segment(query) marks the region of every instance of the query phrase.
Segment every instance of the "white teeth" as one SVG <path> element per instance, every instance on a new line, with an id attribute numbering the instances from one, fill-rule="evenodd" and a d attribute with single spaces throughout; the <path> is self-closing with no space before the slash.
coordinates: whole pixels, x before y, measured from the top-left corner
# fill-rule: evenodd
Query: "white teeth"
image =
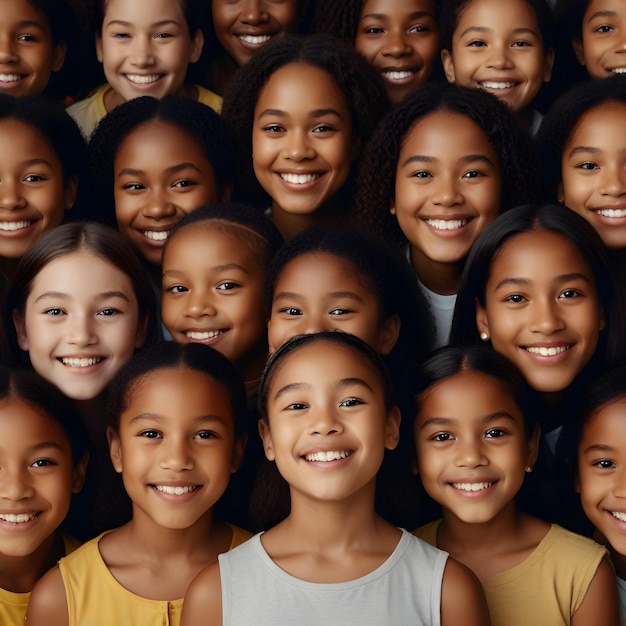
<path id="1" fill-rule="evenodd" d="M 126 74 L 126 78 L 131 82 L 138 84 L 149 84 L 158 81 L 162 76 L 161 74 L 147 75 L 140 75 Z"/>
<path id="2" fill-rule="evenodd" d="M 272 39 L 270 35 L 255 36 L 251 35 L 240 35 L 239 37 L 241 41 L 250 45 L 258 45 L 266 43 Z"/>
<path id="3" fill-rule="evenodd" d="M 215 337 L 222 334 L 227 331 L 221 330 L 214 331 L 202 332 L 192 331 L 188 331 L 184 333 L 189 339 L 198 340 L 207 340 Z"/>
<path id="4" fill-rule="evenodd" d="M 626 209 L 602 209 L 595 211 L 600 215 L 604 217 L 611 218 L 622 218 L 626 217 Z"/>
<path id="5" fill-rule="evenodd" d="M 611 71 L 612 73 L 617 74 L 626 74 L 626 67 L 622 67 L 620 68 L 613 68 Z"/>
<path id="6" fill-rule="evenodd" d="M 156 241 L 165 241 L 170 235 L 172 231 L 154 231 L 146 230 L 142 231 L 143 235 L 147 238 Z"/>
<path id="7" fill-rule="evenodd" d="M 16 524 L 23 523 L 30 521 L 36 518 L 37 514 L 0 514 L 0 520 L 7 522 Z"/>
<path id="8" fill-rule="evenodd" d="M 621 521 L 626 522 L 626 513 L 618 512 L 611 512 L 612 515 L 616 518 Z"/>
<path id="9" fill-rule="evenodd" d="M 23 75 L 13 74 L 1 74 L 0 72 L 0 82 L 15 82 L 22 79 Z"/>
<path id="10" fill-rule="evenodd" d="M 470 221 L 466 218 L 462 219 L 452 220 L 430 219 L 425 219 L 426 223 L 432 227 L 437 230 L 455 230 L 460 228 L 466 225 Z"/>
<path id="11" fill-rule="evenodd" d="M 284 173 L 280 173 L 281 178 L 287 182 L 294 184 L 304 184 L 310 182 L 319 178 L 320 174 L 306 174 Z"/>
<path id="12" fill-rule="evenodd" d="M 536 354 L 542 356 L 555 356 L 568 350 L 571 346 L 565 345 L 567 346 L 549 347 L 551 348 L 541 347 L 528 347 L 524 348 L 531 354 Z"/>
<path id="13" fill-rule="evenodd" d="M 174 487 L 172 486 L 158 485 L 154 485 L 155 489 L 163 493 L 170 495 L 182 495 L 194 491 L 198 486 L 178 486 Z"/>
<path id="14" fill-rule="evenodd" d="M 502 82 L 484 81 L 480 83 L 481 87 L 489 89 L 505 89 L 514 87 L 516 83 L 512 82 Z"/>
<path id="15" fill-rule="evenodd" d="M 475 492 L 486 489 L 490 487 L 495 483 L 492 482 L 482 482 L 478 483 L 451 483 L 454 488 L 459 490 Z"/>
<path id="16" fill-rule="evenodd" d="M 407 71 L 392 71 L 382 72 L 385 78 L 391 81 L 395 81 L 407 79 L 413 76 L 415 72 L 406 70 Z"/>
<path id="17" fill-rule="evenodd" d="M 27 228 L 34 222 L 30 221 L 11 221 L 7 222 L 3 221 L 0 224 L 0 230 L 5 231 L 13 232 L 18 230 Z"/>
<path id="18" fill-rule="evenodd" d="M 64 357 L 60 359 L 64 365 L 71 367 L 78 368 L 82 368 L 90 366 L 97 364 L 103 360 L 103 357 L 83 358 L 76 358 Z"/>
<path id="19" fill-rule="evenodd" d="M 344 459 L 352 454 L 352 451 L 321 451 L 313 453 L 304 455 L 304 458 L 308 461 L 316 461 L 327 462 Z"/>

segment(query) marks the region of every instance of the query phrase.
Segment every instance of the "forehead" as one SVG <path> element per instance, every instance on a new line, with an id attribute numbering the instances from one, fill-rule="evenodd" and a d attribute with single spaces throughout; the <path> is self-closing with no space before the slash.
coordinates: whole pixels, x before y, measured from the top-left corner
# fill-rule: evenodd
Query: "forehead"
<path id="1" fill-rule="evenodd" d="M 517 29 L 521 28 L 530 29 L 540 32 L 540 27 L 537 14 L 526 0 L 507 0 L 503 2 L 499 0 L 474 0 L 464 5 L 457 17 L 457 28 L 469 28 L 473 26 L 482 26 L 495 30 L 502 28 L 510 28 Z"/>
<path id="2" fill-rule="evenodd" d="M 623 139 L 621 132 L 626 124 L 626 103 L 612 100 L 600 104 L 585 112 L 579 119 L 568 139 L 566 146 L 570 146 L 573 141 L 576 141 L 577 137 L 584 134 L 586 139 L 593 141 L 597 133 L 607 130 L 610 132 L 614 132 L 619 129 L 616 137 L 623 145 L 626 150 L 626 139 Z"/>
<path id="3" fill-rule="evenodd" d="M 310 292 L 315 290 L 340 289 L 343 284 L 357 284 L 364 287 L 369 287 L 353 264 L 347 259 L 334 254 L 323 252 L 311 252 L 298 255 L 285 264 L 278 277 L 276 283 L 297 282 L 300 291 Z"/>

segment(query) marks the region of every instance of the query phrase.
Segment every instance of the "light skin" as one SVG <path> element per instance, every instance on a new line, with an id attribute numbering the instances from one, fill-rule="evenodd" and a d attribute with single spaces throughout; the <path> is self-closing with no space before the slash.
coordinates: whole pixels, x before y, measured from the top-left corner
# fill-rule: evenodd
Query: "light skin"
<path id="1" fill-rule="evenodd" d="M 268 340 L 271 353 L 293 336 L 332 330 L 339 330 L 353 334 L 369 344 L 381 354 L 389 354 L 395 345 L 400 331 L 400 320 L 394 315 L 381 322 L 379 313 L 380 302 L 366 280 L 356 272 L 352 264 L 341 257 L 326 253 L 310 253 L 293 258 L 282 270 L 275 285 L 270 319 L 268 323 Z"/>
<path id="2" fill-rule="evenodd" d="M 124 588 L 144 598 L 161 601 L 182 598 L 189 583 L 200 570 L 216 560 L 218 554 L 229 549 L 233 531 L 226 525 L 212 519 L 212 508 L 227 486 L 230 474 L 237 469 L 243 453 L 242 442 L 235 440 L 231 400 L 225 388 L 204 373 L 182 367 L 155 370 L 137 384 L 120 419 L 119 431 L 108 433 L 113 466 L 122 474 L 125 487 L 133 501 L 133 518 L 129 523 L 105 536 L 97 546 L 111 574 Z M 27 617 L 30 624 L 69 624 L 63 581 L 56 567 L 39 584 L 32 596 Z"/>
<path id="3" fill-rule="evenodd" d="M 562 177 L 558 192 L 559 201 L 586 219 L 598 232 L 607 247 L 615 249 L 626 249 L 626 144 L 623 132 L 626 122 L 626 103 L 612 101 L 600 105 L 584 114 L 578 122 L 564 148 L 561 163 Z"/>
<path id="4" fill-rule="evenodd" d="M 510 0 L 505 3 L 495 0 L 474 0 L 460 14 L 452 39 L 452 50 L 442 50 L 442 60 L 445 73 L 449 82 L 464 86 L 483 89 L 494 94 L 515 112 L 523 112 L 531 104 L 544 82 L 550 82 L 555 54 L 552 49 L 545 50 L 536 14 L 524 0 Z"/>
<path id="5" fill-rule="evenodd" d="M 589 419 L 585 425 L 578 447 L 578 474 L 576 482 L 576 489 L 581 497 L 581 503 L 587 517 L 606 540 L 610 548 L 612 560 L 620 578 L 626 578 L 626 483 L 624 471 L 626 464 L 626 397 L 618 397 L 599 408 Z"/>
<path id="6" fill-rule="evenodd" d="M 297 23 L 296 0 L 211 0 L 211 8 L 215 34 L 219 42 L 228 54 L 238 66 L 245 65 L 258 50 L 269 42 L 295 32 Z"/>
<path id="7" fill-rule="evenodd" d="M 84 480 L 87 458 L 82 459 L 74 468 L 71 446 L 67 435 L 59 423 L 40 408 L 19 398 L 9 396 L 0 401 L 0 429 L 2 436 L 0 447 L 0 588 L 17 593 L 30 592 L 35 583 L 64 553 L 63 543 L 56 531 L 68 512 L 72 494 L 80 491 Z"/>
<path id="8" fill-rule="evenodd" d="M 439 49 L 439 29 L 434 3 L 430 0 L 366 0 L 363 5 L 357 33 L 354 44 L 355 48 L 380 74 L 384 82 L 387 94 L 393 104 L 400 102 L 408 93 L 426 82 L 431 74 Z"/>
<path id="9" fill-rule="evenodd" d="M 291 488 L 291 512 L 287 519 L 265 533 L 262 539 L 263 546 L 277 565 L 291 575 L 311 582 L 336 583 L 360 578 L 379 567 L 393 551 L 400 537 L 399 531 L 376 515 L 373 504 L 375 478 L 385 450 L 396 447 L 399 435 L 399 413 L 396 407 L 389 412 L 385 407 L 378 374 L 365 358 L 345 347 L 326 342 L 306 345 L 286 358 L 270 383 L 268 402 L 269 422 L 259 422 L 267 458 L 274 460 Z M 451 560 L 447 563 L 442 590 L 442 624 L 452 624 L 456 618 L 471 624 L 489 624 L 488 618 L 480 590 L 470 573 Z M 222 624 L 219 567 L 216 563 L 197 577 L 186 594 L 182 625 Z M 323 453 L 339 458 L 329 461 L 313 460 Z M 464 618 L 456 607 L 460 601 L 464 607 Z M 453 602 L 451 593 L 458 594 Z"/>
<path id="10" fill-rule="evenodd" d="M 52 72 L 59 71 L 63 66 L 67 44 L 61 41 L 54 42 L 48 21 L 43 13 L 27 0 L 4 0 L 0 14 L 0 93 L 6 93 L 16 97 L 40 95 L 47 86 Z"/>
<path id="11" fill-rule="evenodd" d="M 48 141 L 31 126 L 12 118 L 0 120 L 0 256 L 4 267 L 12 273 L 14 266 L 30 246 L 43 232 L 60 224 L 63 220 L 66 209 L 71 209 L 76 198 L 77 180 L 73 177 L 64 182 L 62 166 L 57 155 Z"/>
<path id="12" fill-rule="evenodd" d="M 164 244 L 175 225 L 190 213 L 205 205 L 227 199 L 229 192 L 216 178 L 212 164 L 205 155 L 199 142 L 180 128 L 169 123 L 160 121 L 151 121 L 133 130 L 120 145 L 114 161 L 114 191 L 116 218 L 119 230 L 150 264 L 161 265 Z"/>
<path id="13" fill-rule="evenodd" d="M 319 68 L 299 63 L 293 63 L 282 67 L 272 74 L 260 93 L 255 107 L 252 136 L 254 172 L 258 181 L 272 199 L 271 218 L 286 239 L 309 226 L 335 223 L 333 200 L 347 179 L 356 152 L 352 131 L 351 114 L 345 97 L 330 74 Z"/>
<path id="14" fill-rule="evenodd" d="M 626 73 L 626 8 L 621 0 L 591 0 L 585 11 L 581 27 L 582 34 L 581 38 L 575 37 L 572 42 L 575 54 L 579 63 L 584 66 L 592 79 L 603 79 L 616 74 Z"/>
<path id="15" fill-rule="evenodd" d="M 162 321 L 177 343 L 202 343 L 218 350 L 234 363 L 240 363 L 245 369 L 259 358 L 264 361 L 265 349 L 258 354 L 266 328 L 263 301 L 263 267 L 241 235 L 237 236 L 237 226 L 230 226 L 230 234 L 210 221 L 194 223 L 179 231 L 168 246 L 164 255 L 162 288 Z M 251 379 L 253 371 L 245 371 L 244 378 Z M 261 375 L 258 366 L 253 373 Z"/>
<path id="16" fill-rule="evenodd" d="M 45 265 L 32 281 L 23 311 L 14 310 L 13 315 L 19 347 L 29 353 L 30 362 L 37 373 L 60 389 L 67 396 L 75 400 L 93 400 L 103 392 L 113 377 L 145 341 L 145 320 L 139 319 L 138 305 L 131 281 L 124 272 L 104 259 L 86 251 L 78 251 L 55 258 Z"/>
<path id="17" fill-rule="evenodd" d="M 510 359 L 521 371 L 530 387 L 542 393 L 562 392 L 571 384 L 592 357 L 597 347 L 599 335 L 605 324 L 604 314 L 598 300 L 593 273 L 576 247 L 561 235 L 545 231 L 532 231 L 513 236 L 500 248 L 492 263 L 485 289 L 485 306 L 476 303 L 476 320 L 478 332 L 486 334 L 495 350 Z"/>
<path id="18" fill-rule="evenodd" d="M 101 29 L 96 36 L 96 51 L 98 60 L 102 63 L 105 76 L 112 89 L 106 92 L 104 101 L 107 111 L 130 99 L 147 95 L 159 98 L 169 95 L 177 95 L 195 97 L 197 89 L 184 86 L 188 65 L 198 60 L 202 51 L 204 40 L 200 29 L 190 34 L 181 2 L 166 0 L 138 0 L 131 3 L 121 0 L 107 0 Z"/>
<path id="19" fill-rule="evenodd" d="M 533 552 L 549 530 L 549 523 L 516 511 L 514 498 L 522 484 L 526 468 L 532 468 L 537 456 L 539 436 L 538 428 L 529 439 L 524 433 L 524 418 L 514 398 L 500 382 L 483 373 L 464 371 L 439 381 L 425 391 L 419 398 L 419 408 L 414 424 L 418 471 L 427 492 L 442 505 L 443 519 L 437 530 L 437 545 L 472 570 L 484 582 L 519 565 Z M 581 604 L 571 618 L 571 624 L 588 624 L 601 615 L 602 623 L 617 624 L 617 607 L 614 574 L 606 559 L 600 564 Z"/>
<path id="20" fill-rule="evenodd" d="M 484 131 L 467 116 L 438 110 L 417 121 L 404 138 L 399 154 L 395 183 L 395 194 L 391 210 L 410 245 L 410 256 L 412 267 L 422 283 L 432 291 L 445 295 L 456 294 L 464 261 L 477 237 L 500 212 L 501 175 L 498 155 Z"/>

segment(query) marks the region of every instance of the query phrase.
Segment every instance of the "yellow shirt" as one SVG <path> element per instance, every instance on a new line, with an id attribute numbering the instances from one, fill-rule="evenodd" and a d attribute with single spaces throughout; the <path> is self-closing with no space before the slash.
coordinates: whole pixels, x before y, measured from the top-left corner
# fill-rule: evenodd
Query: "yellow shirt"
<path id="1" fill-rule="evenodd" d="M 118 626 L 128 624 L 134 626 L 180 626 L 183 598 L 170 601 L 146 599 L 131 592 L 125 588 L 113 577 L 102 558 L 98 546 L 100 539 L 108 533 L 104 533 L 84 544 L 79 550 L 58 562 L 65 588 L 69 619 L 68 626 Z M 231 525 L 233 535 L 229 550 L 235 547 L 251 537 L 251 533 Z"/>

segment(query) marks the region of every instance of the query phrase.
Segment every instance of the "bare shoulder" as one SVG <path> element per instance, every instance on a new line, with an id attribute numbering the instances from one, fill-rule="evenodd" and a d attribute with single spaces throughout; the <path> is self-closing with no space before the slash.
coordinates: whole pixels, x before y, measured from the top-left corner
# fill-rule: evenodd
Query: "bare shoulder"
<path id="1" fill-rule="evenodd" d="M 187 590 L 184 601 L 181 622 L 181 626 L 222 626 L 222 602 L 220 572 L 219 563 L 216 562 L 201 571 L 193 580 Z"/>
<path id="2" fill-rule="evenodd" d="M 69 621 L 67 602 L 64 583 L 59 569 L 56 565 L 42 577 L 35 586 L 30 597 L 26 620 L 28 626 L 67 626 Z"/>
<path id="3" fill-rule="evenodd" d="M 607 557 L 602 560 L 588 588 L 583 601 L 572 617 L 571 622 L 572 626 L 594 626 L 598 624 L 609 626 L 617 626 L 619 622 L 618 595 L 617 590 L 616 575 Z"/>
<path id="4" fill-rule="evenodd" d="M 467 567 L 450 557 L 447 561 L 442 583 L 441 602 L 441 626 L 454 626 L 460 624 L 467 626 L 490 626 L 490 619 L 487 604 L 482 586 L 475 574 Z"/>

